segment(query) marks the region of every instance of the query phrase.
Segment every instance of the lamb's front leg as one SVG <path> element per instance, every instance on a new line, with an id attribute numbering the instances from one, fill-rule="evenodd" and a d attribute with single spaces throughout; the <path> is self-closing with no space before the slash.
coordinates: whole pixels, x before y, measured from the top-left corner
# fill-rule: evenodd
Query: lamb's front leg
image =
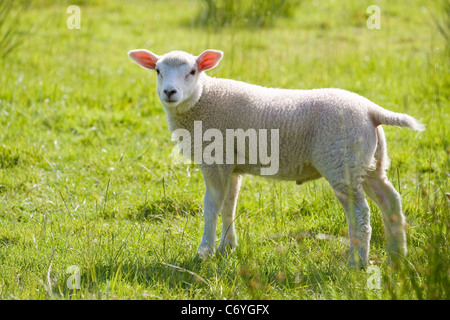
<path id="1" fill-rule="evenodd" d="M 230 178 L 230 182 L 226 196 L 224 200 L 222 211 L 222 231 L 221 240 L 217 249 L 220 254 L 226 254 L 226 251 L 233 249 L 237 246 L 237 239 L 234 221 L 235 217 L 235 211 L 240 188 L 241 184 L 242 177 L 239 175 L 232 175 Z"/>
<path id="2" fill-rule="evenodd" d="M 221 209 L 229 186 L 229 175 L 225 175 L 217 169 L 202 169 L 202 171 L 206 188 L 204 202 L 204 228 L 202 240 L 199 248 L 197 252 L 197 258 L 206 259 L 214 253 L 215 249 L 215 244 L 216 230 L 218 218 Z"/>

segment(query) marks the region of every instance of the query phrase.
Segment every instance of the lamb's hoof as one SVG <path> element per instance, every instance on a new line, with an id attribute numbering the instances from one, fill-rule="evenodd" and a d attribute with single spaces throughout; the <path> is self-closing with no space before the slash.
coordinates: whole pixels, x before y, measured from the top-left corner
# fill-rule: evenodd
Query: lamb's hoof
<path id="1" fill-rule="evenodd" d="M 200 247 L 197 252 L 197 253 L 194 258 L 194 261 L 199 262 L 205 261 L 206 260 L 211 257 L 214 253 L 209 247 Z"/>
<path id="2" fill-rule="evenodd" d="M 202 258 L 198 253 L 194 256 L 193 261 L 196 264 L 203 262 L 206 259 Z"/>
<path id="3" fill-rule="evenodd" d="M 368 264 L 368 259 L 366 260 L 362 258 L 357 254 L 350 254 L 348 264 L 350 269 L 361 270 L 367 269 L 366 268 Z"/>
<path id="4" fill-rule="evenodd" d="M 388 250 L 388 256 L 386 261 L 387 265 L 388 265 L 395 270 L 396 269 L 398 269 L 405 260 L 404 261 L 405 255 L 404 253 L 389 252 Z"/>
<path id="5" fill-rule="evenodd" d="M 234 251 L 237 245 L 238 244 L 233 245 L 230 243 L 226 243 L 224 244 L 220 243 L 217 249 L 216 254 L 221 256 L 225 258 Z"/>
<path id="6" fill-rule="evenodd" d="M 368 264 L 361 261 L 357 262 L 353 261 L 349 261 L 349 265 L 348 263 L 350 269 L 359 270 L 365 270 Z"/>

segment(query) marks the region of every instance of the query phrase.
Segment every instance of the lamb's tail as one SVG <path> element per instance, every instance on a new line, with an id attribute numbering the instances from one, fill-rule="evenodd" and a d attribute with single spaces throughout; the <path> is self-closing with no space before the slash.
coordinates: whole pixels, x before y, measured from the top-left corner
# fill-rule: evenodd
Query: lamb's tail
<path id="1" fill-rule="evenodd" d="M 406 114 L 398 113 L 393 112 L 382 108 L 378 106 L 370 110 L 370 115 L 372 119 L 376 125 L 383 124 L 402 127 L 406 127 L 420 132 L 425 130 L 425 125 L 424 125 L 414 118 Z"/>

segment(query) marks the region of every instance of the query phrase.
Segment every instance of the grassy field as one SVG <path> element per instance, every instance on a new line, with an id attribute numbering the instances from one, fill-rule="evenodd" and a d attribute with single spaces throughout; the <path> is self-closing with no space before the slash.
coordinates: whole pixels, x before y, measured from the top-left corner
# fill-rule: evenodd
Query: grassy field
<path id="1" fill-rule="evenodd" d="M 436 20 L 444 26 L 449 20 L 440 1 L 296 1 L 277 16 L 265 21 L 236 15 L 223 26 L 208 21 L 207 1 L 170 0 L 160 1 L 77 1 L 81 11 L 80 29 L 69 29 L 65 23 L 70 16 L 66 11 L 71 1 L 34 1 L 22 15 L 21 31 L 30 30 L 22 44 L 0 61 L 0 299 L 450 299 L 449 202 L 445 194 L 449 192 L 450 54 L 449 43 Z M 225 55 L 219 67 L 209 72 L 212 76 L 232 78 L 262 85 L 289 88 L 337 87 L 356 92 L 390 110 L 407 113 L 423 121 L 428 129 L 421 134 L 405 129 L 385 127 L 392 164 L 388 176 L 402 196 L 407 225 L 408 256 L 395 265 L 387 263 L 383 225 L 378 208 L 370 202 L 372 215 L 371 269 L 354 271 L 347 267 L 347 227 L 344 213 L 327 182 L 322 179 L 299 186 L 291 182 L 278 182 L 245 176 L 238 204 L 236 223 L 240 245 L 228 259 L 217 257 L 199 264 L 193 261 L 203 230 L 203 180 L 197 166 L 172 165 L 169 156 L 173 148 L 164 113 L 156 95 L 155 76 L 136 66 L 127 56 L 127 50 L 145 48 L 159 54 L 178 49 L 198 54 L 208 48 L 222 49 Z M 381 9 L 381 29 L 368 29 L 366 9 L 373 3 Z M 373 285 L 374 276 L 380 276 L 380 286 Z M 79 275 L 80 283 L 71 282 Z"/>

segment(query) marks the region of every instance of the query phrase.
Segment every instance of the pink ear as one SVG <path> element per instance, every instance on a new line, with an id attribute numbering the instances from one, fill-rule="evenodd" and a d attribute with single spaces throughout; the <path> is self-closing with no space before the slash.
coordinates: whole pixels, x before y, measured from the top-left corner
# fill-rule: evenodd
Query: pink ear
<path id="1" fill-rule="evenodd" d="M 197 63 L 198 69 L 199 71 L 203 71 L 211 69 L 217 66 L 219 62 L 222 58 L 223 56 L 223 52 L 218 50 L 207 50 L 198 56 L 196 61 Z"/>
<path id="2" fill-rule="evenodd" d="M 153 53 L 147 50 L 143 49 L 138 49 L 136 50 L 132 50 L 128 52 L 129 57 L 133 60 L 139 65 L 145 68 L 150 69 L 155 69 L 157 61 L 158 61 L 159 57 Z"/>

